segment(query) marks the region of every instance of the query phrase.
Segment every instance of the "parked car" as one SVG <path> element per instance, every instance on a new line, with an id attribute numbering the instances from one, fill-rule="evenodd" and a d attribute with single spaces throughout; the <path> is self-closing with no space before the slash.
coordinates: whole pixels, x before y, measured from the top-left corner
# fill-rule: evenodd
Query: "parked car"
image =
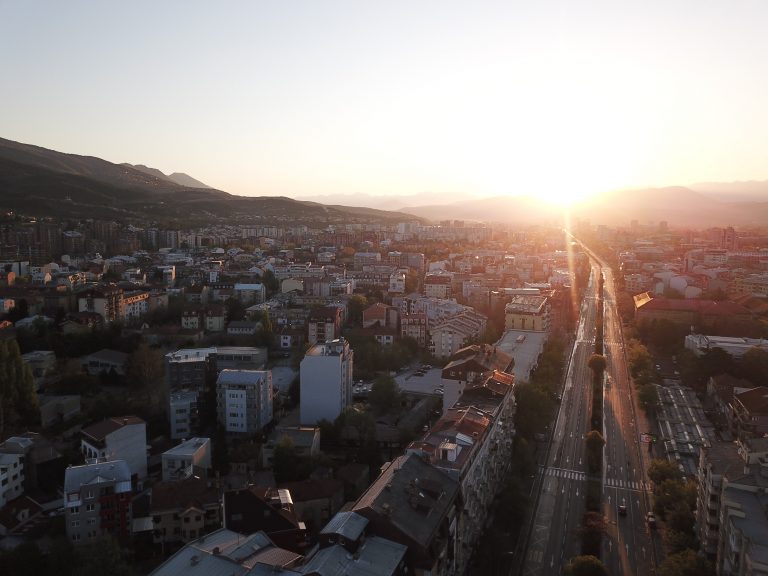
<path id="1" fill-rule="evenodd" d="M 656 520 L 655 516 L 653 512 L 648 512 L 646 516 L 646 520 L 648 525 L 650 529 L 655 529 L 656 527 Z"/>
<path id="2" fill-rule="evenodd" d="M 618 506 L 618 514 L 621 516 L 627 516 L 627 508 L 625 504 L 622 504 Z"/>

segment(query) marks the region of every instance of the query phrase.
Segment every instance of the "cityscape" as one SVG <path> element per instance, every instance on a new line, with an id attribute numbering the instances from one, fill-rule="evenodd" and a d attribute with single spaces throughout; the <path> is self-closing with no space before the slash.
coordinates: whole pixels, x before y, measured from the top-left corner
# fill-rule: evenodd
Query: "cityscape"
<path id="1" fill-rule="evenodd" d="M 142 0 L 134 8 L 38 1 L 0 6 L 0 35 L 9 83 L 0 138 L 0 575 L 127 576 L 768 576 L 768 181 L 764 164 L 767 83 L 754 59 L 768 44 L 759 24 L 768 13 L 760 3 L 731 10 L 682 0 L 649 3 L 644 12 L 614 6 L 496 3 L 471 8 L 455 2 L 388 5 L 234 2 L 226 8 L 173 1 L 158 7 Z M 723 43 L 716 51 L 709 34 L 716 29 Z M 654 45 L 637 51 L 639 35 Z"/>

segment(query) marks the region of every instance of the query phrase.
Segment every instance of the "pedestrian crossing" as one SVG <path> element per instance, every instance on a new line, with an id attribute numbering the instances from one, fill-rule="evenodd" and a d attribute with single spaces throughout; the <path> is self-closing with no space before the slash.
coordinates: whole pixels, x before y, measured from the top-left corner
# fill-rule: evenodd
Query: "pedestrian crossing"
<path id="1" fill-rule="evenodd" d="M 540 467 L 545 476 L 555 477 L 577 481 L 586 481 L 587 477 L 586 473 L 582 471 L 576 470 L 552 467 Z M 604 487 L 625 489 L 639 491 L 650 491 L 652 488 L 650 483 L 639 481 L 634 481 L 612 478 L 606 478 Z"/>
<path id="2" fill-rule="evenodd" d="M 650 483 L 644 482 L 631 481 L 620 479 L 607 478 L 606 481 L 605 486 L 611 488 L 620 488 L 638 491 L 649 491 L 652 489 Z"/>
<path id="3" fill-rule="evenodd" d="M 558 468 L 548 467 L 545 471 L 545 475 L 574 480 L 581 481 L 586 481 L 586 473 L 582 471 L 573 470 Z"/>

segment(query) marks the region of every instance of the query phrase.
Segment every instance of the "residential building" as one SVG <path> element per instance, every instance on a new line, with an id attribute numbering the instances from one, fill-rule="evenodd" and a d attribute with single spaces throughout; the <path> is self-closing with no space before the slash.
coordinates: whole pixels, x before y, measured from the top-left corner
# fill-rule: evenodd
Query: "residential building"
<path id="1" fill-rule="evenodd" d="M 248 283 L 236 283 L 234 286 L 234 297 L 246 305 L 256 304 L 260 304 L 264 302 L 266 298 L 266 290 L 264 284 L 258 283 L 246 284 Z"/>
<path id="2" fill-rule="evenodd" d="M 7 503 L 23 494 L 25 477 L 24 468 L 24 454 L 0 453 L 0 508 L 3 508 Z"/>
<path id="3" fill-rule="evenodd" d="M 406 291 L 406 273 L 402 270 L 397 270 L 390 275 L 389 282 L 389 287 L 388 291 L 393 294 L 404 294 Z"/>
<path id="4" fill-rule="evenodd" d="M 299 576 L 300 573 L 291 569 L 298 565 L 301 559 L 300 555 L 278 547 L 262 532 L 246 535 L 222 528 L 187 544 L 157 568 L 150 572 L 149 576 L 209 576 L 213 575 L 240 576 L 266 576 L 270 574 L 279 574 L 283 576 Z"/>
<path id="5" fill-rule="evenodd" d="M 31 432 L 27 432 L 21 435 L 9 437 L 0 445 L 0 455 L 20 456 L 19 468 L 22 473 L 23 491 L 33 491 L 54 492 L 59 488 L 65 466 L 63 458 L 50 440 L 39 434 Z M 14 476 L 16 468 L 12 464 L 9 468 L 8 484 L 0 484 L 0 493 L 16 481 Z M 14 462 L 13 458 L 6 461 Z"/>
<path id="6" fill-rule="evenodd" d="M 257 321 L 232 321 L 227 324 L 227 334 L 231 336 L 252 336 L 256 334 L 262 326 L 262 323 Z"/>
<path id="7" fill-rule="evenodd" d="M 764 339 L 757 339 L 742 337 L 732 337 L 698 334 L 690 334 L 685 337 L 685 348 L 693 352 L 698 357 L 715 348 L 719 348 L 734 358 L 739 360 L 750 348 L 759 348 L 768 351 L 768 342 Z"/>
<path id="8" fill-rule="evenodd" d="M 56 395 L 38 394 L 40 417 L 42 427 L 46 428 L 69 421 L 79 415 L 81 410 L 81 395 Z"/>
<path id="9" fill-rule="evenodd" d="M 217 402 L 217 415 L 218 421 L 225 429 L 228 434 L 238 434 L 253 435 L 259 432 L 272 421 L 273 413 L 273 398 L 272 375 L 271 371 L 242 370 L 226 369 L 219 373 L 216 386 Z"/>
<path id="10" fill-rule="evenodd" d="M 495 372 L 508 373 L 513 363 L 512 357 L 498 347 L 486 344 L 476 344 L 458 350 L 452 354 L 449 361 L 442 370 L 441 376 L 444 389 L 443 400 L 443 415 L 448 411 L 463 393 L 466 387 L 480 384 L 489 376 Z"/>
<path id="11" fill-rule="evenodd" d="M 550 328 L 550 306 L 547 297 L 543 296 L 523 295 L 514 295 L 505 307 L 505 329 L 512 330 L 548 331 Z"/>
<path id="12" fill-rule="evenodd" d="M 99 351 L 82 358 L 81 363 L 84 369 L 90 374 L 95 376 L 107 374 L 115 374 L 119 376 L 125 376 L 127 371 L 127 367 L 129 356 L 128 354 L 114 350 L 107 349 L 103 349 Z"/>
<path id="13" fill-rule="evenodd" d="M 384 465 L 379 476 L 354 504 L 350 511 L 368 519 L 368 533 L 402 544 L 408 548 L 405 559 L 409 574 L 439 576 L 459 573 L 460 539 L 459 520 L 461 512 L 458 482 L 414 454 L 406 454 Z"/>
<path id="14" fill-rule="evenodd" d="M 188 542 L 220 528 L 222 524 L 222 514 L 219 488 L 202 478 L 191 477 L 178 481 L 168 482 L 164 481 L 154 485 L 151 490 L 150 514 L 152 518 L 153 538 L 154 543 L 163 543 Z"/>
<path id="15" fill-rule="evenodd" d="M 310 344 L 317 344 L 338 339 L 340 337 L 342 318 L 342 312 L 340 308 L 336 307 L 323 307 L 314 309 L 310 312 L 307 322 L 308 337 L 306 341 Z"/>
<path id="16" fill-rule="evenodd" d="M 308 547 L 308 534 L 304 523 L 299 521 L 295 511 L 290 491 L 285 489 L 277 489 L 250 485 L 242 489 L 226 491 L 223 497 L 224 528 L 247 534 L 261 531 L 265 533 L 279 546 L 303 555 Z"/>
<path id="17" fill-rule="evenodd" d="M 734 393 L 731 405 L 732 416 L 735 432 L 741 437 L 760 437 L 768 435 L 768 387 L 761 386 L 738 393 Z"/>
<path id="18" fill-rule="evenodd" d="M 406 337 L 413 338 L 418 343 L 420 347 L 426 347 L 428 340 L 428 324 L 426 314 L 420 313 L 401 315 L 400 322 L 400 333 L 401 337 Z"/>
<path id="19" fill-rule="evenodd" d="M 289 491 L 293 502 L 293 508 L 299 520 L 304 523 L 309 533 L 316 534 L 344 505 L 344 485 L 341 481 L 330 478 L 315 479 L 311 478 L 303 481 L 283 483 L 280 487 Z"/>
<path id="20" fill-rule="evenodd" d="M 127 463 L 121 459 L 105 462 L 91 462 L 81 466 L 71 466 L 66 469 L 64 480 L 64 508 L 65 528 L 67 536 L 73 544 L 88 544 L 108 535 L 115 537 L 128 537 L 131 532 L 131 512 L 132 494 L 131 471 Z"/>
<path id="21" fill-rule="evenodd" d="M 329 522 L 319 534 L 319 547 L 302 568 L 303 574 L 343 574 L 351 576 L 404 576 L 406 572 L 406 560 L 407 546 L 376 536 L 366 534 L 368 519 L 354 512 L 339 512 Z"/>
<path id="22" fill-rule="evenodd" d="M 297 457 L 308 458 L 313 458 L 319 456 L 320 452 L 320 442 L 321 436 L 319 427 L 303 426 L 278 426 L 272 432 L 266 442 L 262 447 L 263 466 L 266 468 L 271 468 L 273 464 L 274 449 L 283 438 L 289 438 L 293 444 Z"/>
<path id="23" fill-rule="evenodd" d="M 183 390 L 170 393 L 169 402 L 169 408 L 170 432 L 171 438 L 175 440 L 187 438 L 198 428 L 199 424 L 198 397 L 199 392 L 192 390 Z"/>
<path id="24" fill-rule="evenodd" d="M 725 301 L 674 299 L 654 297 L 650 292 L 634 295 L 635 320 L 638 325 L 651 325 L 653 321 L 665 320 L 685 329 L 692 329 L 707 330 L 715 333 L 740 327 L 751 320 L 751 314 L 748 309 L 733 302 Z"/>
<path id="25" fill-rule="evenodd" d="M 86 459 L 115 460 L 120 460 L 126 463 L 132 475 L 142 481 L 147 475 L 147 447 L 146 424 L 142 419 L 134 416 L 108 418 L 82 429 L 81 434 L 81 451 Z"/>
<path id="26" fill-rule="evenodd" d="M 450 298 L 452 293 L 451 278 L 449 274 L 428 274 L 424 281 L 424 293 L 427 298 L 435 298 L 446 299 Z"/>
<path id="27" fill-rule="evenodd" d="M 107 324 L 123 319 L 123 290 L 115 286 L 102 286 L 104 287 L 94 288 L 78 293 L 78 312 L 92 312 L 100 314 Z"/>
<path id="28" fill-rule="evenodd" d="M 460 483 L 463 506 L 459 522 L 459 537 L 462 547 L 458 549 L 455 559 L 458 574 L 464 573 L 464 569 L 471 553 L 481 535 L 495 497 L 502 488 L 512 456 L 513 424 L 515 411 L 514 390 L 514 376 L 496 371 L 482 382 L 467 388 L 456 403 L 432 427 L 421 440 L 411 443 L 405 452 L 415 454 Z"/>
<path id="29" fill-rule="evenodd" d="M 430 349 L 435 356 L 441 358 L 447 358 L 466 345 L 473 339 L 478 339 L 484 334 L 487 323 L 487 316 L 471 311 L 466 311 L 444 320 L 430 329 Z"/>
<path id="30" fill-rule="evenodd" d="M 212 465 L 212 450 L 210 438 L 191 438 L 168 450 L 161 455 L 162 471 L 162 481 L 167 482 L 176 481 L 195 476 L 205 480 Z"/>
<path id="31" fill-rule="evenodd" d="M 353 264 L 355 269 L 362 269 L 363 266 L 380 264 L 381 260 L 381 254 L 377 252 L 355 252 L 353 259 Z"/>
<path id="32" fill-rule="evenodd" d="M 376 326 L 381 327 L 397 328 L 398 322 L 398 309 L 394 307 L 381 303 L 376 303 L 362 311 L 362 322 L 363 328 L 368 328 Z"/>
<path id="33" fill-rule="evenodd" d="M 345 407 L 350 405 L 352 401 L 353 363 L 353 351 L 346 340 L 341 339 L 313 345 L 307 352 L 300 366 L 300 425 L 315 425 L 321 420 L 334 421 Z"/>

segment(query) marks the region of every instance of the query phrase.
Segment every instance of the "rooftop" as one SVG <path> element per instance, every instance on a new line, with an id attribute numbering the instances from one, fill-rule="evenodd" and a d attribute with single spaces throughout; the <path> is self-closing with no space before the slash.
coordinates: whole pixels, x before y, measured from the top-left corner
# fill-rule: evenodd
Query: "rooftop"
<path id="1" fill-rule="evenodd" d="M 82 433 L 86 440 L 91 440 L 99 442 L 104 440 L 111 433 L 125 426 L 131 425 L 146 424 L 141 418 L 134 416 L 124 416 L 122 417 L 116 417 L 108 418 L 82 429 Z"/>
<path id="2" fill-rule="evenodd" d="M 192 456 L 201 448 L 207 445 L 210 445 L 210 439 L 206 438 L 199 438 L 195 437 L 189 439 L 170 449 L 163 453 L 164 455 L 173 456 Z"/>

